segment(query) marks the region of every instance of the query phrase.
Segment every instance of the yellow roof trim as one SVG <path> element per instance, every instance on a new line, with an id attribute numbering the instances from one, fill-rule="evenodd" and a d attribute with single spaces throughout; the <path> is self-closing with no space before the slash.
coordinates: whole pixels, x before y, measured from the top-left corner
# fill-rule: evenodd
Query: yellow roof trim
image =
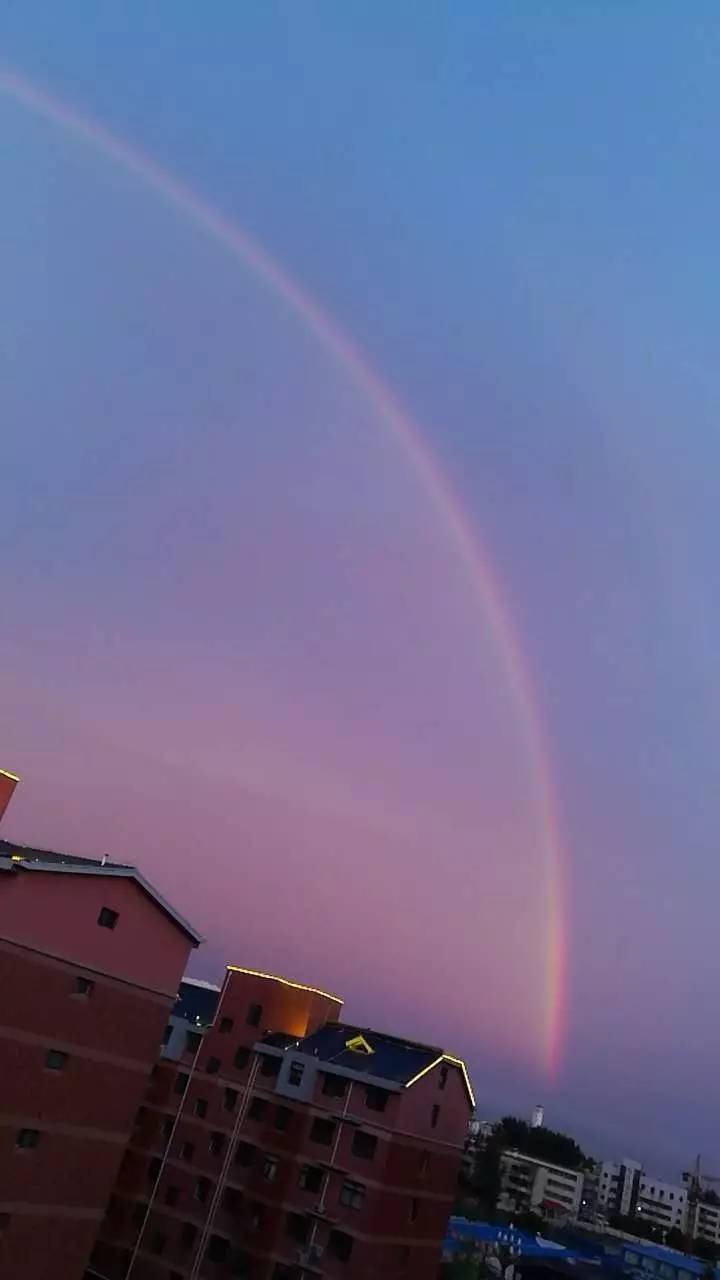
<path id="1" fill-rule="evenodd" d="M 358 1035 L 346 1041 L 345 1048 L 351 1051 L 368 1055 L 372 1054 L 376 1051 L 373 1048 L 362 1034 Z"/>
<path id="2" fill-rule="evenodd" d="M 463 1060 L 452 1055 L 448 1054 L 442 1054 L 425 1067 L 406 1083 L 405 1088 L 409 1088 L 441 1063 L 446 1062 L 458 1067 L 461 1071 L 471 1104 L 475 1109 L 476 1103 L 475 1097 L 466 1066 Z"/>
<path id="3" fill-rule="evenodd" d="M 292 988 L 297 989 L 329 999 L 342 1005 L 344 1002 L 343 998 L 318 988 L 294 981 L 281 976 L 240 966 L 228 965 L 226 969 L 230 972 L 237 972 L 250 976 L 270 980 Z"/>
<path id="4" fill-rule="evenodd" d="M 4 777 L 16 783 L 20 782 L 19 776 L 7 770 L 0 768 L 0 776 Z"/>

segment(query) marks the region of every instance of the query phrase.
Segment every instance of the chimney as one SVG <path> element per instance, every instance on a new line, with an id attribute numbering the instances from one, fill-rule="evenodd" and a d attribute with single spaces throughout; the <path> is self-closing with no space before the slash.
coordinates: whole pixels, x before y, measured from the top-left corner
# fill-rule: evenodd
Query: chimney
<path id="1" fill-rule="evenodd" d="M 0 768 L 0 822 L 9 804 L 19 779 L 17 776 Z"/>

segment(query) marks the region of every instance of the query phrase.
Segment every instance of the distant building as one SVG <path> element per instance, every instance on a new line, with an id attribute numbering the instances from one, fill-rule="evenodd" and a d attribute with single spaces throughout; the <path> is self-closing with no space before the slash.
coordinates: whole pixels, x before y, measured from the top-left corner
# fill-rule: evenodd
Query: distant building
<path id="1" fill-rule="evenodd" d="M 668 1183 L 643 1173 L 640 1180 L 635 1216 L 665 1231 L 675 1228 L 685 1232 L 687 1228 L 687 1203 L 688 1197 L 687 1188 L 679 1184 Z"/>
<path id="2" fill-rule="evenodd" d="M 626 1158 L 619 1163 L 605 1161 L 600 1164 L 598 1173 L 597 1200 L 598 1211 L 608 1217 L 612 1214 L 620 1214 L 624 1216 L 634 1215 L 638 1197 L 643 1166 L 638 1162 Z"/>
<path id="3" fill-rule="evenodd" d="M 720 1245 L 720 1202 L 701 1200 L 693 1208 L 693 1219 L 691 1224 L 693 1236 L 716 1245 Z"/>
<path id="4" fill-rule="evenodd" d="M 549 1218 L 568 1217 L 574 1219 L 579 1217 L 583 1195 L 584 1176 L 583 1171 L 552 1164 L 515 1151 L 505 1151 L 500 1160 L 500 1194 L 497 1208 L 510 1213 L 532 1211 Z"/>
<path id="5" fill-rule="evenodd" d="M 191 948 L 201 939 L 134 867 L 57 854 L 0 841 L 0 984 L 2 991 L 0 1048 L 0 1276 L 28 1280 L 78 1280 L 82 1276 L 120 1166 Z"/>
<path id="6" fill-rule="evenodd" d="M 186 1018 L 188 1040 L 183 1048 L 175 1039 L 175 1024 L 144 1101 L 92 1260 L 93 1274 L 118 1280 L 167 1280 L 171 1277 L 247 1277 L 253 1280 L 308 1280 L 435 1279 L 474 1099 L 464 1063 L 439 1049 L 340 1021 L 341 999 L 299 983 L 243 969 L 229 969 L 211 1026 L 204 1031 Z"/>

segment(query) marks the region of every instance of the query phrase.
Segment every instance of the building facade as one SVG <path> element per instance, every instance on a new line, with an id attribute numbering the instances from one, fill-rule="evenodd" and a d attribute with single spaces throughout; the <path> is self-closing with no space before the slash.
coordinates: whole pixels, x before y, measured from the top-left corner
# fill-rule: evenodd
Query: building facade
<path id="1" fill-rule="evenodd" d="M 221 1280 L 229 1276 L 268 1280 L 322 1277 L 351 1280 L 435 1280 L 473 1100 L 465 1065 L 440 1050 L 338 1021 L 343 1003 L 335 996 L 287 980 L 240 969 L 229 969 L 211 1028 L 199 1036 L 192 1026 L 179 1060 L 171 1061 L 172 1032 L 141 1111 L 93 1258 L 93 1274 L 115 1280 Z"/>
<path id="2" fill-rule="evenodd" d="M 638 1162 L 626 1158 L 618 1163 L 606 1161 L 601 1163 L 598 1170 L 597 1189 L 597 1198 L 598 1212 L 606 1217 L 616 1213 L 625 1216 L 634 1215 L 638 1199 L 642 1174 L 642 1165 Z"/>
<path id="3" fill-rule="evenodd" d="M 506 1212 L 512 1213 L 532 1211 L 549 1218 L 579 1218 L 583 1193 L 584 1172 L 552 1164 L 515 1151 L 505 1151 L 500 1159 L 500 1195 L 497 1207 Z"/>
<path id="4" fill-rule="evenodd" d="M 201 939 L 169 906 L 134 868 L 64 856 L 0 841 L 0 988 L 3 994 L 0 1030 L 0 1275 L 32 1280 L 81 1280 L 142 1099 L 190 951 Z"/>
<path id="5" fill-rule="evenodd" d="M 668 1183 L 644 1173 L 641 1175 L 635 1212 L 636 1216 L 665 1232 L 674 1227 L 685 1233 L 688 1225 L 688 1195 L 687 1188 L 678 1184 Z"/>

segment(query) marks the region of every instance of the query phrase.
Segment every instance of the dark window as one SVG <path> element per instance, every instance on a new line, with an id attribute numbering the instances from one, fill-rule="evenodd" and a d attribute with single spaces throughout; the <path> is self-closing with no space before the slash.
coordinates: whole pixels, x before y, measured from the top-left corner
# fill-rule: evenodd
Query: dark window
<path id="1" fill-rule="evenodd" d="M 252 1230 L 259 1230 L 262 1228 L 265 1218 L 264 1210 L 263 1206 L 254 1201 L 249 1207 L 249 1225 Z"/>
<path id="2" fill-rule="evenodd" d="M 165 1202 L 167 1205 L 172 1207 L 178 1204 L 180 1192 L 178 1187 L 172 1185 L 167 1188 L 165 1195 Z"/>
<path id="3" fill-rule="evenodd" d="M 227 1086 L 224 1091 L 223 1106 L 226 1111 L 233 1111 L 236 1105 L 238 1097 L 238 1091 Z"/>
<path id="4" fill-rule="evenodd" d="M 219 1072 L 221 1065 L 220 1059 L 212 1055 L 208 1060 L 206 1066 L 206 1070 L 208 1074 L 215 1074 Z"/>
<path id="5" fill-rule="evenodd" d="M 139 1201 L 134 1204 L 131 1216 L 131 1221 L 134 1226 L 141 1227 L 145 1219 L 147 1207 L 145 1203 Z"/>
<path id="6" fill-rule="evenodd" d="M 331 1120 L 319 1118 L 315 1118 L 310 1129 L 310 1139 L 315 1142 L 328 1146 L 332 1141 L 335 1130 L 335 1123 Z"/>
<path id="7" fill-rule="evenodd" d="M 443 1065 L 440 1067 L 439 1078 L 439 1087 L 442 1091 L 445 1089 L 448 1077 L 448 1070 L 449 1070 L 447 1065 Z"/>
<path id="8" fill-rule="evenodd" d="M 368 1086 L 366 1090 L 366 1104 L 368 1108 L 380 1112 L 385 1110 L 389 1096 L 388 1091 L 376 1086 Z"/>
<path id="9" fill-rule="evenodd" d="M 281 1063 L 281 1059 L 275 1057 L 267 1056 L 263 1058 L 260 1073 L 263 1077 L 275 1078 L 279 1073 Z"/>
<path id="10" fill-rule="evenodd" d="M 68 1057 L 66 1053 L 56 1050 L 49 1050 L 47 1054 L 45 1064 L 48 1069 L 58 1071 L 62 1071 L 67 1063 Z"/>
<path id="11" fill-rule="evenodd" d="M 202 1203 L 206 1203 L 210 1193 L 212 1185 L 211 1181 L 205 1177 L 198 1177 L 195 1189 L 195 1198 Z"/>
<path id="12" fill-rule="evenodd" d="M 431 1117 L 431 1128 L 436 1128 L 440 1112 L 440 1108 L 438 1104 L 434 1104 L 432 1108 Z"/>
<path id="13" fill-rule="evenodd" d="M 276 1263 L 273 1269 L 272 1276 L 272 1280 L 294 1280 L 299 1270 L 292 1264 Z"/>
<path id="14" fill-rule="evenodd" d="M 78 975 L 75 980 L 75 994 L 87 997 L 92 995 L 94 988 L 94 982 L 87 978 Z"/>
<path id="15" fill-rule="evenodd" d="M 328 1252 L 334 1257 L 341 1261 L 348 1261 L 351 1257 L 353 1245 L 353 1238 L 346 1233 L 338 1230 L 331 1230 L 328 1239 Z"/>
<path id="16" fill-rule="evenodd" d="M 263 1009 L 261 1004 L 254 1003 L 249 1006 L 247 1017 L 247 1024 L 251 1026 L 256 1027 L 260 1025 Z"/>
<path id="17" fill-rule="evenodd" d="M 185 1051 L 194 1055 L 197 1051 L 202 1041 L 202 1034 L 197 1031 L 190 1030 L 186 1032 L 185 1043 Z"/>
<path id="18" fill-rule="evenodd" d="M 147 1110 L 144 1106 L 140 1106 L 137 1111 L 135 1116 L 134 1123 L 134 1128 L 140 1128 L 143 1124 L 147 1115 Z"/>
<path id="19" fill-rule="evenodd" d="M 365 1196 L 365 1187 L 361 1184 L 347 1179 L 340 1190 L 339 1199 L 340 1204 L 358 1211 L 363 1207 Z"/>
<path id="20" fill-rule="evenodd" d="M 102 907 L 97 920 L 98 926 L 113 930 L 115 928 L 120 915 L 115 911 L 107 907 Z"/>
<path id="21" fill-rule="evenodd" d="M 191 1248 L 195 1241 L 197 1234 L 197 1227 L 190 1222 L 183 1223 L 180 1235 L 180 1243 L 185 1248 Z"/>
<path id="22" fill-rule="evenodd" d="M 289 1212 L 286 1218 L 286 1234 L 295 1241 L 301 1244 L 306 1243 L 309 1233 L 309 1221 L 304 1215 L 293 1212 Z"/>
<path id="23" fill-rule="evenodd" d="M 281 1131 L 287 1130 L 293 1114 L 290 1108 L 281 1105 L 277 1107 L 275 1115 L 275 1129 Z"/>
<path id="24" fill-rule="evenodd" d="M 207 1114 L 208 1104 L 207 1100 L 203 1098 L 197 1098 L 194 1105 L 194 1114 L 200 1118 L 204 1118 Z"/>
<path id="25" fill-rule="evenodd" d="M 324 1079 L 322 1091 L 324 1095 L 332 1097 L 344 1098 L 347 1088 L 347 1080 L 339 1076 L 326 1073 Z"/>
<path id="26" fill-rule="evenodd" d="M 230 1241 L 224 1237 L 217 1235 L 211 1235 L 206 1252 L 206 1257 L 210 1262 L 217 1263 L 223 1263 L 226 1259 L 228 1255 L 230 1247 Z"/>
<path id="27" fill-rule="evenodd" d="M 255 1162 L 257 1152 L 257 1148 L 251 1144 L 243 1141 L 239 1141 L 236 1146 L 235 1155 L 235 1162 L 242 1167 L 251 1167 Z"/>
<path id="28" fill-rule="evenodd" d="M 377 1145 L 377 1138 L 373 1135 L 365 1133 L 357 1129 L 353 1135 L 352 1144 L 352 1153 L 357 1156 L 368 1159 L 373 1159 L 374 1157 Z"/>
<path id="29" fill-rule="evenodd" d="M 161 1132 L 162 1137 L 167 1141 L 171 1136 L 173 1128 L 173 1119 L 169 1117 L 163 1121 Z"/>
<path id="30" fill-rule="evenodd" d="M 224 1149 L 225 1141 L 225 1137 L 223 1133 L 219 1132 L 213 1132 L 210 1136 L 209 1147 L 210 1152 L 214 1155 L 220 1155 Z"/>
<path id="31" fill-rule="evenodd" d="M 251 1275 L 252 1261 L 250 1255 L 240 1248 L 234 1252 L 229 1265 L 229 1270 L 231 1276 L 245 1279 Z"/>
<path id="32" fill-rule="evenodd" d="M 187 1073 L 183 1072 L 178 1072 L 176 1076 L 173 1088 L 174 1093 L 178 1094 L 182 1094 L 185 1090 L 189 1077 Z"/>
<path id="33" fill-rule="evenodd" d="M 11 1214 L 4 1212 L 0 1214 L 0 1236 L 9 1229 L 11 1218 Z"/>
<path id="34" fill-rule="evenodd" d="M 322 1169 L 309 1165 L 303 1165 L 299 1171 L 298 1185 L 302 1188 L 311 1192 L 320 1192 L 322 1186 L 324 1174 Z"/>
<path id="35" fill-rule="evenodd" d="M 259 1120 L 263 1118 L 267 1111 L 268 1104 L 266 1100 L 253 1095 L 250 1105 L 248 1113 L 250 1119 L 255 1120 Z"/>
<path id="36" fill-rule="evenodd" d="M 413 1197 L 411 1200 L 409 1218 L 411 1223 L 417 1221 L 419 1210 L 419 1202 L 417 1198 Z"/>
<path id="37" fill-rule="evenodd" d="M 428 1174 L 430 1163 L 430 1155 L 429 1151 L 422 1151 L 420 1159 L 420 1176 L 424 1177 Z"/>
<path id="38" fill-rule="evenodd" d="M 224 1017 L 220 1019 L 219 1032 L 225 1034 L 229 1033 L 232 1031 L 234 1024 L 233 1019 L 228 1017 Z"/>
<path id="39" fill-rule="evenodd" d="M 163 1252 L 168 1238 L 162 1232 L 154 1232 L 150 1239 L 149 1246 L 149 1251 L 153 1254 L 160 1256 Z"/>
<path id="40" fill-rule="evenodd" d="M 238 1070 L 242 1070 L 246 1067 L 250 1057 L 250 1051 L 248 1048 L 240 1046 L 235 1053 L 234 1064 Z"/>
<path id="41" fill-rule="evenodd" d="M 264 1179 L 271 1182 L 275 1180 L 278 1166 L 278 1161 L 276 1157 L 268 1155 L 264 1157 L 262 1168 L 262 1175 Z"/>
<path id="42" fill-rule="evenodd" d="M 182 1143 L 180 1151 L 180 1157 L 185 1160 L 190 1161 L 193 1159 L 195 1150 L 194 1143 L 186 1141 Z"/>
<path id="43" fill-rule="evenodd" d="M 163 1032 L 163 1036 L 161 1042 L 162 1046 L 167 1046 L 172 1034 L 173 1029 L 172 1024 L 168 1024 Z"/>
<path id="44" fill-rule="evenodd" d="M 291 1061 L 288 1074 L 288 1083 L 295 1087 L 299 1086 L 302 1082 L 305 1070 L 305 1064 L 295 1059 Z"/>
<path id="45" fill-rule="evenodd" d="M 16 1147 L 20 1149 L 32 1149 L 38 1146 L 39 1138 L 39 1131 L 31 1128 L 23 1128 L 18 1133 L 16 1139 Z"/>
<path id="46" fill-rule="evenodd" d="M 149 1181 L 156 1182 L 160 1172 L 162 1161 L 160 1157 L 153 1157 L 149 1162 L 147 1168 L 147 1176 Z"/>
<path id="47" fill-rule="evenodd" d="M 227 1212 L 236 1213 L 241 1209 L 243 1199 L 242 1194 L 239 1190 L 231 1186 L 226 1186 L 223 1193 L 223 1207 Z"/>

